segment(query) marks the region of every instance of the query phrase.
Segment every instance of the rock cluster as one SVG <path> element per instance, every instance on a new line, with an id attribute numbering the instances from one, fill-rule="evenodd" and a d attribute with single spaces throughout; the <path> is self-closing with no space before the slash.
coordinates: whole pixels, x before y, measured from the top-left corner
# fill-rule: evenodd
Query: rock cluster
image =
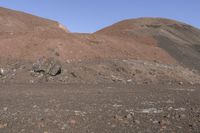
<path id="1" fill-rule="evenodd" d="M 44 73 L 42 74 L 52 76 L 56 76 L 60 74 L 61 74 L 62 68 L 62 67 L 59 61 L 53 58 L 41 58 L 37 60 L 36 63 L 33 64 L 32 68 L 35 73 Z"/>

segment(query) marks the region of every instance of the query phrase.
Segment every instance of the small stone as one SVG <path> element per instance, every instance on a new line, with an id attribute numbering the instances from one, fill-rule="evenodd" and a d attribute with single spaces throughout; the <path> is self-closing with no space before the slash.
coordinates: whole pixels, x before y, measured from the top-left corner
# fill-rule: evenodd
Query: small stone
<path id="1" fill-rule="evenodd" d="M 169 99 L 165 102 L 169 104 L 171 104 L 175 102 Z"/>
<path id="2" fill-rule="evenodd" d="M 49 133 L 46 131 L 44 131 L 44 133 Z"/>
<path id="3" fill-rule="evenodd" d="M 181 114 L 180 117 L 182 118 L 186 118 L 186 115 L 185 114 Z"/>
<path id="4" fill-rule="evenodd" d="M 127 119 L 133 119 L 134 117 L 134 112 L 130 112 L 129 114 L 125 116 Z"/>
<path id="5" fill-rule="evenodd" d="M 117 115 L 114 117 L 116 120 L 123 121 L 123 118 L 120 116 Z"/>
<path id="6" fill-rule="evenodd" d="M 8 110 L 8 107 L 4 107 L 3 110 L 6 111 Z"/>
<path id="7" fill-rule="evenodd" d="M 126 81 L 129 83 L 132 82 L 132 79 L 130 79 Z"/>
<path id="8" fill-rule="evenodd" d="M 2 68 L 0 68 L 0 75 L 4 75 L 4 69 Z"/>
<path id="9" fill-rule="evenodd" d="M 167 127 L 166 126 L 162 126 L 162 129 L 166 129 Z"/>
<path id="10" fill-rule="evenodd" d="M 129 114 L 125 117 L 128 119 L 132 119 L 132 115 L 130 114 Z"/>
<path id="11" fill-rule="evenodd" d="M 156 120 L 154 122 L 153 120 L 153 124 L 158 124 L 160 122 Z"/>
<path id="12" fill-rule="evenodd" d="M 9 125 L 6 123 L 3 124 L 0 124 L 0 129 L 5 128 Z"/>
<path id="13" fill-rule="evenodd" d="M 67 62 L 68 64 L 72 62 L 70 60 L 66 60 L 66 64 Z"/>
<path id="14" fill-rule="evenodd" d="M 170 121 L 166 120 L 162 120 L 161 123 L 161 125 L 170 125 Z"/>
<path id="15" fill-rule="evenodd" d="M 122 105 L 114 104 L 113 107 L 117 108 L 122 107 Z"/>
<path id="16" fill-rule="evenodd" d="M 191 128 L 193 128 L 193 125 L 191 124 L 187 125 Z"/>
<path id="17" fill-rule="evenodd" d="M 139 120 L 135 120 L 136 125 L 137 124 L 140 124 L 140 121 Z"/>
<path id="18" fill-rule="evenodd" d="M 53 76 L 59 75 L 61 72 L 61 66 L 58 62 L 56 65 L 55 63 L 53 67 L 52 65 L 51 71 L 50 69 L 49 73 L 52 77 Z"/>
<path id="19" fill-rule="evenodd" d="M 182 85 L 183 85 L 183 82 L 180 82 L 177 84 Z"/>
<path id="20" fill-rule="evenodd" d="M 35 105 L 34 104 L 33 108 L 37 108 L 39 106 Z"/>
<path id="21" fill-rule="evenodd" d="M 173 110 L 177 111 L 186 111 L 186 109 L 181 107 L 182 108 L 177 108 Z"/>
<path id="22" fill-rule="evenodd" d="M 170 111 L 174 108 L 172 107 L 170 107 L 169 106 L 168 111 Z"/>
<path id="23" fill-rule="evenodd" d="M 34 83 L 34 80 L 32 80 L 28 81 L 32 84 Z"/>
<path id="24" fill-rule="evenodd" d="M 64 130 L 69 126 L 66 124 L 64 124 L 61 129 Z"/>
<path id="25" fill-rule="evenodd" d="M 116 128 L 117 126 L 114 124 L 111 125 L 112 128 Z"/>

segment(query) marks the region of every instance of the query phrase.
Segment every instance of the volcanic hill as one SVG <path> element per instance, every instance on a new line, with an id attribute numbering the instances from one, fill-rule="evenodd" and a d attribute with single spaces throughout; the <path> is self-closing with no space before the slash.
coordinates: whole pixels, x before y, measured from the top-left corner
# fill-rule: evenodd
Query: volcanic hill
<path id="1" fill-rule="evenodd" d="M 102 82 L 108 81 L 117 82 L 115 81 L 132 82 L 143 81 L 147 79 L 149 81 L 160 80 L 159 77 L 166 77 L 171 80 L 175 79 L 180 81 L 185 80 L 190 80 L 187 78 L 191 77 L 192 82 L 198 83 L 199 79 L 200 63 L 200 30 L 187 24 L 168 19 L 158 18 L 144 18 L 125 20 L 110 26 L 91 34 L 79 33 L 72 33 L 66 28 L 57 22 L 17 11 L 4 8 L 0 8 L 0 54 L 1 74 L 4 81 L 13 79 L 27 79 L 32 82 L 35 82 L 35 76 L 33 81 L 30 73 L 36 72 L 31 67 L 34 62 L 42 58 L 52 58 L 60 63 L 62 67 L 61 78 L 63 82 L 71 82 L 75 81 L 79 82 Z M 39 74 L 46 75 L 46 70 L 38 71 Z M 20 69 L 24 69 L 28 74 L 21 74 L 23 70 Z M 21 67 L 28 62 L 29 65 Z M 53 75 L 58 74 L 54 71 Z M 8 75 L 15 75 L 15 78 L 11 76 Z M 52 77 L 48 78 L 48 82 Z"/>

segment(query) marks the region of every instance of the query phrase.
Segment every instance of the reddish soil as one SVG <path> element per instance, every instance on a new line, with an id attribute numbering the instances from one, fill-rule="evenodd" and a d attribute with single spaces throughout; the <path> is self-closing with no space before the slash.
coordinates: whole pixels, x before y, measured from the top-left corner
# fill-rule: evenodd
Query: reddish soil
<path id="1" fill-rule="evenodd" d="M 137 34 L 124 33 L 119 33 L 119 35 L 114 37 L 100 34 L 79 34 L 71 33 L 67 32 L 59 27 L 59 23 L 27 14 L 2 8 L 0 10 L 1 17 L 0 15 L 1 21 L 0 22 L 1 26 L 0 30 L 1 34 L 0 39 L 1 39 L 0 46 L 0 57 L 3 58 L 30 59 L 35 59 L 44 56 L 51 56 L 56 57 L 63 62 L 69 59 L 75 59 L 108 58 L 130 58 L 148 60 L 157 60 L 158 62 L 169 63 L 175 63 L 176 61 L 166 52 L 162 49 L 157 46 L 157 41 L 153 37 L 145 35 Z"/>

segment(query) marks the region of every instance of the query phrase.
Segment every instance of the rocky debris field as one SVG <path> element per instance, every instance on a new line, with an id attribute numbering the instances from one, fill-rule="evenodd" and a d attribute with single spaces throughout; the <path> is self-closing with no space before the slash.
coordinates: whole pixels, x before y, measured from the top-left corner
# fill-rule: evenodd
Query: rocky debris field
<path id="1" fill-rule="evenodd" d="M 200 79 L 199 72 L 194 70 L 187 69 L 178 65 L 169 65 L 163 64 L 156 62 L 151 62 L 138 60 L 134 60 L 128 59 L 129 60 L 111 59 L 84 60 L 76 61 L 67 60 L 66 62 L 62 63 L 53 58 L 40 58 L 34 62 L 7 62 L 5 66 L 5 64 L 0 66 L 0 82 L 5 83 L 7 82 L 12 83 L 43 83 L 47 82 L 52 83 L 87 83 L 91 84 L 102 83 L 124 83 L 145 84 L 158 83 L 162 82 L 171 84 L 175 82 L 178 84 L 195 84 L 199 83 Z"/>
<path id="2" fill-rule="evenodd" d="M 78 84 L 46 84 L 4 84 L 0 86 L 0 132 L 3 133 L 51 133 L 67 133 L 65 132 L 82 133 L 121 133 L 123 132 L 130 133 L 134 132 L 143 133 L 162 132 L 167 133 L 169 132 L 174 133 L 181 132 L 190 133 L 196 133 L 200 132 L 200 90 L 199 85 L 186 85 L 182 86 L 178 85 L 173 85 L 153 84 L 149 85 L 121 84 L 98 84 L 94 85 Z"/>

